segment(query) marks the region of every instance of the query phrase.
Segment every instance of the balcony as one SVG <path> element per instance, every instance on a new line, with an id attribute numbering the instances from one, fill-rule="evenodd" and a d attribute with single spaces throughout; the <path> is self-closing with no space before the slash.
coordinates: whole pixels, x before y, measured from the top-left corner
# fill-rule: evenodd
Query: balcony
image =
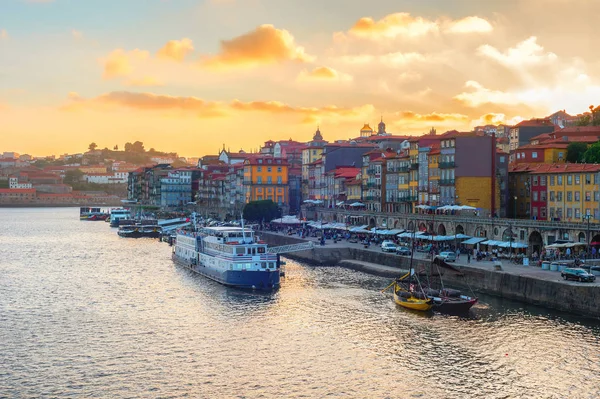
<path id="1" fill-rule="evenodd" d="M 438 166 L 440 169 L 444 169 L 453 168 L 455 167 L 455 162 L 440 162 Z"/>
<path id="2" fill-rule="evenodd" d="M 428 186 L 424 185 L 426 186 L 419 186 L 418 189 L 419 192 L 428 192 L 429 190 L 428 191 Z"/>
<path id="3" fill-rule="evenodd" d="M 380 184 L 373 182 L 369 182 L 366 184 L 366 188 L 382 189 L 381 188 L 381 184 Z"/>
<path id="4" fill-rule="evenodd" d="M 403 166 L 396 168 L 396 171 L 400 173 L 405 173 L 409 172 L 410 168 L 409 166 Z"/>
<path id="5" fill-rule="evenodd" d="M 440 185 L 453 185 L 455 184 L 455 180 L 453 179 L 441 179 L 439 182 Z"/>
<path id="6" fill-rule="evenodd" d="M 411 170 L 415 170 L 418 169 L 419 164 L 418 161 L 414 161 L 416 162 L 411 162 L 410 167 Z"/>
<path id="7" fill-rule="evenodd" d="M 379 200 L 379 197 L 372 195 L 368 195 L 363 198 L 367 201 L 370 201 Z"/>

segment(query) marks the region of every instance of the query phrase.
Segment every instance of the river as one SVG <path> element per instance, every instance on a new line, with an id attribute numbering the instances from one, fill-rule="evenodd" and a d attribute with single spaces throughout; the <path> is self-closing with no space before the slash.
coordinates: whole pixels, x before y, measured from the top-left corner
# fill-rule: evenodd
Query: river
<path id="1" fill-rule="evenodd" d="M 155 239 L 122 239 L 104 222 L 79 222 L 76 208 L 0 208 L 0 398 L 13 398 L 462 398 L 596 398 L 600 396 L 600 322 L 486 296 L 467 319 L 436 314 L 427 316 L 397 308 L 390 296 L 379 293 L 389 280 L 337 267 L 311 267 L 288 260 L 281 289 L 268 295 L 229 289 L 172 264 L 170 246 Z"/>

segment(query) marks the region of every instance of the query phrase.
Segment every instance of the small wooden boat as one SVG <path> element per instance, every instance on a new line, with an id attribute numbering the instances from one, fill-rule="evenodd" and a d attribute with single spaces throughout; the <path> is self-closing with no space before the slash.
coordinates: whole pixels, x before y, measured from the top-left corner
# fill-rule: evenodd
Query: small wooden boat
<path id="1" fill-rule="evenodd" d="M 394 284 L 394 299 L 395 303 L 403 307 L 414 310 L 422 311 L 426 311 L 430 310 L 433 306 L 433 300 L 422 295 L 421 297 L 413 292 L 408 291 L 403 288 L 396 282 Z"/>

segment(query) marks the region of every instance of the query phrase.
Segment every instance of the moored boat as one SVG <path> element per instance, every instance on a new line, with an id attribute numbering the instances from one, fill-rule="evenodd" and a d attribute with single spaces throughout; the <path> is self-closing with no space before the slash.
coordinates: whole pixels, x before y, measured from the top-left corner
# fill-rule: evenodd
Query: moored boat
<path id="1" fill-rule="evenodd" d="M 131 238 L 156 238 L 160 237 L 162 230 L 158 225 L 127 225 L 119 227 L 118 234 L 120 237 Z"/>
<path id="2" fill-rule="evenodd" d="M 126 220 L 130 220 L 132 217 L 130 210 L 123 208 L 114 208 L 116 209 L 111 209 L 110 216 L 110 226 L 113 227 L 119 227 L 121 221 Z"/>
<path id="3" fill-rule="evenodd" d="M 478 301 L 478 297 L 463 295 L 461 291 L 454 289 L 444 287 L 442 275 L 439 269 L 439 267 L 450 270 L 461 275 L 460 270 L 444 261 L 441 257 L 435 257 L 432 263 L 432 267 L 436 266 L 438 272 L 434 275 L 430 273 L 429 280 L 429 288 L 424 290 L 427 297 L 432 300 L 434 310 L 442 313 L 455 314 L 466 314 Z M 432 283 L 435 278 L 439 278 L 439 288 L 431 288 Z"/>
<path id="4" fill-rule="evenodd" d="M 107 212 L 102 211 L 102 209 L 97 207 L 80 207 L 80 220 L 87 221 L 101 221 L 105 220 L 108 216 Z"/>
<path id="5" fill-rule="evenodd" d="M 424 295 L 420 295 L 413 291 L 409 291 L 403 288 L 398 282 L 394 282 L 394 299 L 395 303 L 403 307 L 414 310 L 422 311 L 426 311 L 430 310 L 433 306 L 433 300 L 430 298 L 428 298 Z"/>
<path id="6" fill-rule="evenodd" d="M 280 282 L 280 261 L 278 255 L 268 252 L 267 244 L 256 237 L 253 231 L 242 227 L 206 227 L 197 232 L 178 231 L 172 255 L 173 261 L 203 276 L 228 286 L 239 288 L 262 290 L 273 290 L 279 288 Z"/>

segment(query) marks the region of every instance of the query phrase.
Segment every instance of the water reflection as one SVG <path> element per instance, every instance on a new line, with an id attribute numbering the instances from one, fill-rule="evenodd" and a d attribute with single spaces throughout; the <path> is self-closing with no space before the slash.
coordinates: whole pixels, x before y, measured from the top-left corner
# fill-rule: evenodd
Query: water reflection
<path id="1" fill-rule="evenodd" d="M 600 396 L 600 323 L 484 295 L 468 317 L 417 314 L 395 305 L 391 296 L 380 293 L 390 280 L 335 267 L 315 268 L 288 261 L 281 289 L 273 293 L 240 291 L 224 287 L 171 263 L 169 247 L 154 240 L 120 239 L 105 223 L 79 222 L 76 209 L 42 210 L 0 209 L 0 245 L 4 250 L 0 262 L 0 397 L 99 397 L 122 398 L 172 397 L 249 398 L 269 397 L 406 398 L 591 398 Z"/>

